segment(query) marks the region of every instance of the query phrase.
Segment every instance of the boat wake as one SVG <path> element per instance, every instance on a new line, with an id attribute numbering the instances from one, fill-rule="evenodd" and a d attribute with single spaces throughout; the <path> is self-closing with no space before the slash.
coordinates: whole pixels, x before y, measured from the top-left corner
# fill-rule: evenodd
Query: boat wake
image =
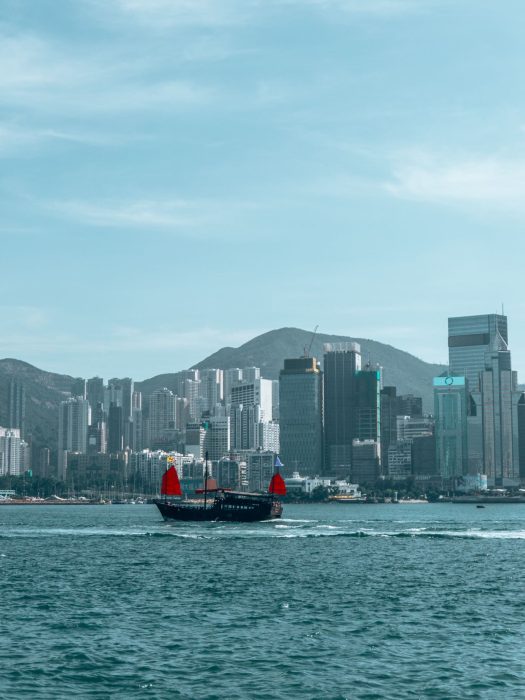
<path id="1" fill-rule="evenodd" d="M 17 527 L 3 530 L 0 535 L 0 540 L 18 538 L 121 538 L 170 538 L 196 540 L 251 539 L 300 539 L 325 537 L 348 538 L 358 538 L 455 539 L 471 539 L 525 540 L 525 529 L 503 529 L 495 523 L 494 530 L 486 526 L 482 528 L 466 527 L 455 527 L 451 524 L 428 523 L 426 527 L 421 523 L 405 523 L 407 527 L 401 527 L 399 522 L 392 523 L 363 521 L 359 523 L 355 521 L 327 521 L 288 518 L 247 524 L 218 522 L 196 523 L 159 523 L 137 526 L 60 527 Z"/>

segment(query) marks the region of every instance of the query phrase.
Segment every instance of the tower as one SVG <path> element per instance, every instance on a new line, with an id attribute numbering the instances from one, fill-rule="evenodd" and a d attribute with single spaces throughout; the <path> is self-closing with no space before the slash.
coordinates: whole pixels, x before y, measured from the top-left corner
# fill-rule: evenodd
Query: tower
<path id="1" fill-rule="evenodd" d="M 285 474 L 289 475 L 295 471 L 302 471 L 314 475 L 322 472 L 323 468 L 323 384 L 320 363 L 314 358 L 286 359 L 279 378 L 280 410 L 280 446 L 282 460 L 285 466 Z"/>

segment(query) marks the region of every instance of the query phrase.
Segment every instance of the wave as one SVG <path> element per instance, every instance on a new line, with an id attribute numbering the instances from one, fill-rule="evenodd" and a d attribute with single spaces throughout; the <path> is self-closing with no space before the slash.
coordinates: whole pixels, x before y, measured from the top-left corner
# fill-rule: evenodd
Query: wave
<path id="1" fill-rule="evenodd" d="M 104 527 L 82 528 L 20 528 L 4 531 L 0 534 L 0 540 L 18 538 L 80 537 L 153 538 L 175 538 L 195 540 L 248 539 L 266 539 L 270 538 L 283 539 L 301 539 L 325 537 L 350 538 L 377 538 L 471 539 L 525 540 L 525 530 L 491 530 L 478 528 L 458 529 L 435 529 L 431 527 L 412 527 L 390 530 L 370 527 L 346 529 L 342 527 L 323 523 L 312 525 L 315 521 L 287 521 L 261 523 L 254 527 L 247 528 L 236 524 L 215 523 L 197 526 L 185 524 L 181 525 L 163 525 L 153 528 L 114 528 Z"/>

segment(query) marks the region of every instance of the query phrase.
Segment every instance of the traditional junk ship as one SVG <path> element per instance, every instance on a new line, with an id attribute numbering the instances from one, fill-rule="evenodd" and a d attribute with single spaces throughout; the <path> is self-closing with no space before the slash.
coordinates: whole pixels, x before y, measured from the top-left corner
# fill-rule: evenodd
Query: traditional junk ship
<path id="1" fill-rule="evenodd" d="M 279 468 L 283 466 L 277 456 L 275 462 L 275 471 L 270 482 L 268 494 L 239 492 L 217 487 L 208 477 L 208 460 L 206 455 L 204 483 L 204 488 L 195 492 L 204 498 L 200 501 L 189 501 L 181 499 L 183 495 L 177 472 L 173 464 L 164 473 L 162 478 L 161 495 L 165 498 L 156 500 L 155 503 L 165 521 L 207 521 L 252 522 L 280 518 L 283 510 L 279 497 L 286 495 L 286 487 L 283 479 L 279 472 Z"/>

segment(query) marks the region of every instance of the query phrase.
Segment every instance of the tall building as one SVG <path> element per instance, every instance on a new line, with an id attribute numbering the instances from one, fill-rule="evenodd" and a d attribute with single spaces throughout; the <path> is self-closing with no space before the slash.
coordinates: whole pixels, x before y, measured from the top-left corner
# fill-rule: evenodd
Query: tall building
<path id="1" fill-rule="evenodd" d="M 405 415 L 410 416 L 413 418 L 423 416 L 423 409 L 422 398 L 411 394 L 397 396 L 397 415 Z"/>
<path id="2" fill-rule="evenodd" d="M 312 475 L 323 472 L 323 380 L 319 362 L 314 358 L 304 358 L 286 359 L 280 374 L 280 435 L 281 457 L 284 464 L 284 473 L 287 477 L 295 471 Z"/>
<path id="3" fill-rule="evenodd" d="M 381 421 L 381 462 L 384 474 L 388 469 L 388 450 L 391 444 L 395 443 L 397 439 L 397 427 L 398 401 L 397 390 L 395 386 L 385 386 L 381 391 L 380 399 Z"/>
<path id="4" fill-rule="evenodd" d="M 508 325 L 506 316 L 495 314 L 449 318 L 449 357 L 450 373 L 465 376 L 469 393 L 466 410 L 467 414 L 468 472 L 463 472 L 471 474 L 481 473 L 486 474 L 489 486 L 500 486 L 517 485 L 519 478 L 520 467 L 519 442 L 519 404 L 522 394 L 517 388 L 517 376 L 511 366 L 511 356 L 508 346 Z"/>
<path id="5" fill-rule="evenodd" d="M 73 397 L 77 397 L 81 398 L 86 399 L 87 391 L 87 384 L 85 378 L 77 378 L 72 381 L 70 392 Z"/>
<path id="6" fill-rule="evenodd" d="M 381 370 L 368 367 L 366 369 L 358 371 L 356 375 L 356 438 L 360 440 L 373 440 L 380 444 L 381 436 L 381 393 L 382 383 Z"/>
<path id="7" fill-rule="evenodd" d="M 108 420 L 107 426 L 108 430 L 107 448 L 109 453 L 112 454 L 123 451 L 124 447 L 124 428 L 123 407 L 112 402 L 109 407 Z"/>
<path id="8" fill-rule="evenodd" d="M 265 379 L 259 378 L 252 381 L 243 381 L 232 387 L 231 394 L 231 405 L 242 404 L 246 406 L 260 406 L 261 411 L 260 416 L 260 420 L 271 421 L 273 417 L 273 390 L 272 381 Z"/>
<path id="9" fill-rule="evenodd" d="M 326 468 L 329 474 L 337 476 L 347 476 L 350 472 L 352 460 L 352 444 L 358 433 L 357 427 L 356 400 L 357 389 L 356 380 L 357 373 L 361 370 L 361 357 L 359 343 L 342 343 L 337 345 L 326 344 L 324 358 L 324 419 Z"/>
<path id="10" fill-rule="evenodd" d="M 104 404 L 104 380 L 99 377 L 94 377 L 87 380 L 86 389 L 86 396 L 92 410 L 99 404 Z"/>
<path id="11" fill-rule="evenodd" d="M 352 482 L 362 484 L 373 485 L 379 477 L 380 471 L 380 445 L 379 441 L 371 439 L 360 440 L 356 439 L 353 443 L 352 467 L 351 474 Z"/>
<path id="12" fill-rule="evenodd" d="M 87 399 L 78 397 L 69 399 L 60 403 L 59 410 L 58 443 L 58 477 L 64 479 L 66 475 L 67 461 L 67 452 L 72 452 L 85 453 L 87 449 L 88 428 L 90 421 L 90 408 Z"/>
<path id="13" fill-rule="evenodd" d="M 151 444 L 155 443 L 163 438 L 166 430 L 176 430 L 177 406 L 177 398 L 168 388 L 162 388 L 155 391 L 149 398 L 149 436 Z"/>
<path id="14" fill-rule="evenodd" d="M 422 417 L 406 415 L 399 415 L 396 419 L 396 427 L 397 439 L 413 439 L 417 437 L 433 434 L 434 422 L 432 418 L 428 417 Z"/>
<path id="15" fill-rule="evenodd" d="M 201 369 L 200 373 L 199 398 L 201 399 L 201 411 L 212 411 L 216 405 L 222 402 L 223 398 L 223 370 L 219 369 Z"/>
<path id="16" fill-rule="evenodd" d="M 24 470 L 24 446 L 26 444 L 21 437 L 20 429 L 8 429 L 0 427 L 0 476 L 19 476 Z"/>
<path id="17" fill-rule="evenodd" d="M 231 399 L 230 399 L 232 387 L 241 382 L 243 378 L 242 370 L 239 368 L 231 368 L 223 371 L 223 398 L 225 403 L 227 404 L 231 402 Z"/>
<path id="18" fill-rule="evenodd" d="M 481 315 L 448 318 L 449 371 L 451 375 L 463 376 L 467 379 L 470 392 L 480 391 L 480 373 L 485 370 L 485 358 L 487 353 L 491 351 L 497 339 L 501 339 L 506 347 L 508 343 L 508 335 L 507 316 L 495 314 Z"/>
<path id="19" fill-rule="evenodd" d="M 445 376 L 435 378 L 433 382 L 434 390 L 434 412 L 436 436 L 436 465 L 438 473 L 443 479 L 452 479 L 468 474 L 468 448 L 467 415 L 469 398 L 468 393 L 468 382 L 465 376 Z"/>
<path id="20" fill-rule="evenodd" d="M 25 388 L 23 384 L 11 378 L 8 388 L 8 418 L 7 427 L 11 429 L 18 429 L 22 438 L 25 436 L 25 415 L 26 401 Z"/>
<path id="21" fill-rule="evenodd" d="M 211 416 L 207 421 L 208 428 L 205 437 L 205 450 L 209 455 L 209 459 L 215 461 L 219 460 L 228 455 L 230 451 L 230 420 L 229 416 L 218 416 Z"/>

